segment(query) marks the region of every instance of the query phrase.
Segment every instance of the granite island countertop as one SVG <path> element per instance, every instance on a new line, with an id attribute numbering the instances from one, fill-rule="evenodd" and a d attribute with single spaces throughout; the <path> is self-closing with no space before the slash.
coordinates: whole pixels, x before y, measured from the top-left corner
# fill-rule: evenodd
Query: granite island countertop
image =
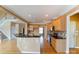
<path id="1" fill-rule="evenodd" d="M 21 53 L 28 53 L 39 54 L 40 52 L 40 37 L 36 37 L 32 36 L 33 37 L 24 36 L 20 37 L 22 36 L 17 36 L 16 40 L 17 38 L 17 46 Z"/>
<path id="2" fill-rule="evenodd" d="M 30 37 L 28 38 L 33 37 L 40 37 L 40 35 L 38 36 L 33 36 L 21 35 L 16 34 L 15 36 L 18 37 L 23 37 L 21 38 L 25 37 L 23 38 Z"/>

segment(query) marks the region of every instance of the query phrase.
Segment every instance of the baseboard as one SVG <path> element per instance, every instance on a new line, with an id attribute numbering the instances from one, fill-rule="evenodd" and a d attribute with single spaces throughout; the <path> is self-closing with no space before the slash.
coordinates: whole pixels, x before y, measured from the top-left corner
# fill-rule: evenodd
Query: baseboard
<path id="1" fill-rule="evenodd" d="M 33 52 L 21 51 L 21 53 L 26 54 L 40 54 L 40 52 Z"/>
<path id="2" fill-rule="evenodd" d="M 57 52 L 57 54 L 67 54 L 64 52 Z"/>

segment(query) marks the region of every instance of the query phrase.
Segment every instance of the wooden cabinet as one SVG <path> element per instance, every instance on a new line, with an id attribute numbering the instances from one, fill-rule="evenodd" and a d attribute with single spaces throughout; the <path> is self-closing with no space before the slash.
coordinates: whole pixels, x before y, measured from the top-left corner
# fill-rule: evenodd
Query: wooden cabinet
<path id="1" fill-rule="evenodd" d="M 55 30 L 60 31 L 66 31 L 66 21 L 65 17 L 60 17 L 58 18 L 54 20 L 53 19 L 52 26 L 55 26 Z"/>
<path id="2" fill-rule="evenodd" d="M 52 46 L 56 51 L 57 52 L 61 53 L 59 52 L 65 52 L 66 50 L 66 39 L 58 39 L 52 38 L 51 43 Z"/>

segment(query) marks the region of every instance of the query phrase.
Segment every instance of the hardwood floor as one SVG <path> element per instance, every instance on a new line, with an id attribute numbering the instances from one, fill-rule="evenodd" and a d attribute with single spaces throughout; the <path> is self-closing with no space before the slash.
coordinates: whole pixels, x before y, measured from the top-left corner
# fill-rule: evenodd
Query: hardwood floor
<path id="1" fill-rule="evenodd" d="M 57 54 L 55 50 L 48 44 L 48 41 L 46 41 L 44 42 L 44 46 L 45 47 L 41 48 L 41 53 L 44 54 Z"/>
<path id="2" fill-rule="evenodd" d="M 70 48 L 69 50 L 70 52 L 68 53 L 73 54 L 79 54 L 79 48 Z"/>
<path id="3" fill-rule="evenodd" d="M 20 52 L 16 45 L 16 40 L 2 40 L 4 41 L 0 42 L 0 54 L 4 53 L 5 54 L 11 54 L 20 53 Z"/>
<path id="4" fill-rule="evenodd" d="M 0 42 L 0 54 L 15 54 L 20 53 L 20 52 L 16 45 L 16 40 L 2 40 L 4 41 Z M 42 50 L 41 53 L 44 54 L 56 54 L 55 50 L 51 48 L 47 41 L 45 41 L 44 47 L 40 50 Z"/>
<path id="5" fill-rule="evenodd" d="M 0 54 L 4 53 L 5 54 L 13 54 L 20 53 L 20 52 L 16 45 L 16 40 L 2 40 L 4 41 L 0 42 Z M 41 53 L 44 54 L 56 54 L 55 50 L 51 48 L 51 46 L 47 43 L 49 42 L 45 41 L 44 46 L 41 50 L 42 50 Z"/>
<path id="6" fill-rule="evenodd" d="M 17 54 L 20 53 L 19 49 L 17 48 L 16 40 L 3 40 L 2 42 L 0 42 L 0 54 Z M 48 41 L 46 41 L 44 42 L 44 47 L 43 48 L 41 48 L 41 54 L 60 54 L 60 53 L 58 53 L 54 50 L 54 48 L 53 48 L 48 44 Z M 62 54 L 62 53 L 61 54 Z"/>

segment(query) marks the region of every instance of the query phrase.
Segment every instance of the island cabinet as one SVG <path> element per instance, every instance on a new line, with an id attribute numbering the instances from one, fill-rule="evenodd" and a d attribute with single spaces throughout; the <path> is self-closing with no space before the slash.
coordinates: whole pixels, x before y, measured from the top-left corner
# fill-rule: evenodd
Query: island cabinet
<path id="1" fill-rule="evenodd" d="M 17 37 L 17 46 L 20 52 L 23 53 L 30 53 L 39 54 L 40 52 L 40 37 Z"/>
<path id="2" fill-rule="evenodd" d="M 57 53 L 65 53 L 66 49 L 66 39 L 61 39 L 53 38 L 52 36 L 51 44 L 52 48 L 54 48 Z"/>

